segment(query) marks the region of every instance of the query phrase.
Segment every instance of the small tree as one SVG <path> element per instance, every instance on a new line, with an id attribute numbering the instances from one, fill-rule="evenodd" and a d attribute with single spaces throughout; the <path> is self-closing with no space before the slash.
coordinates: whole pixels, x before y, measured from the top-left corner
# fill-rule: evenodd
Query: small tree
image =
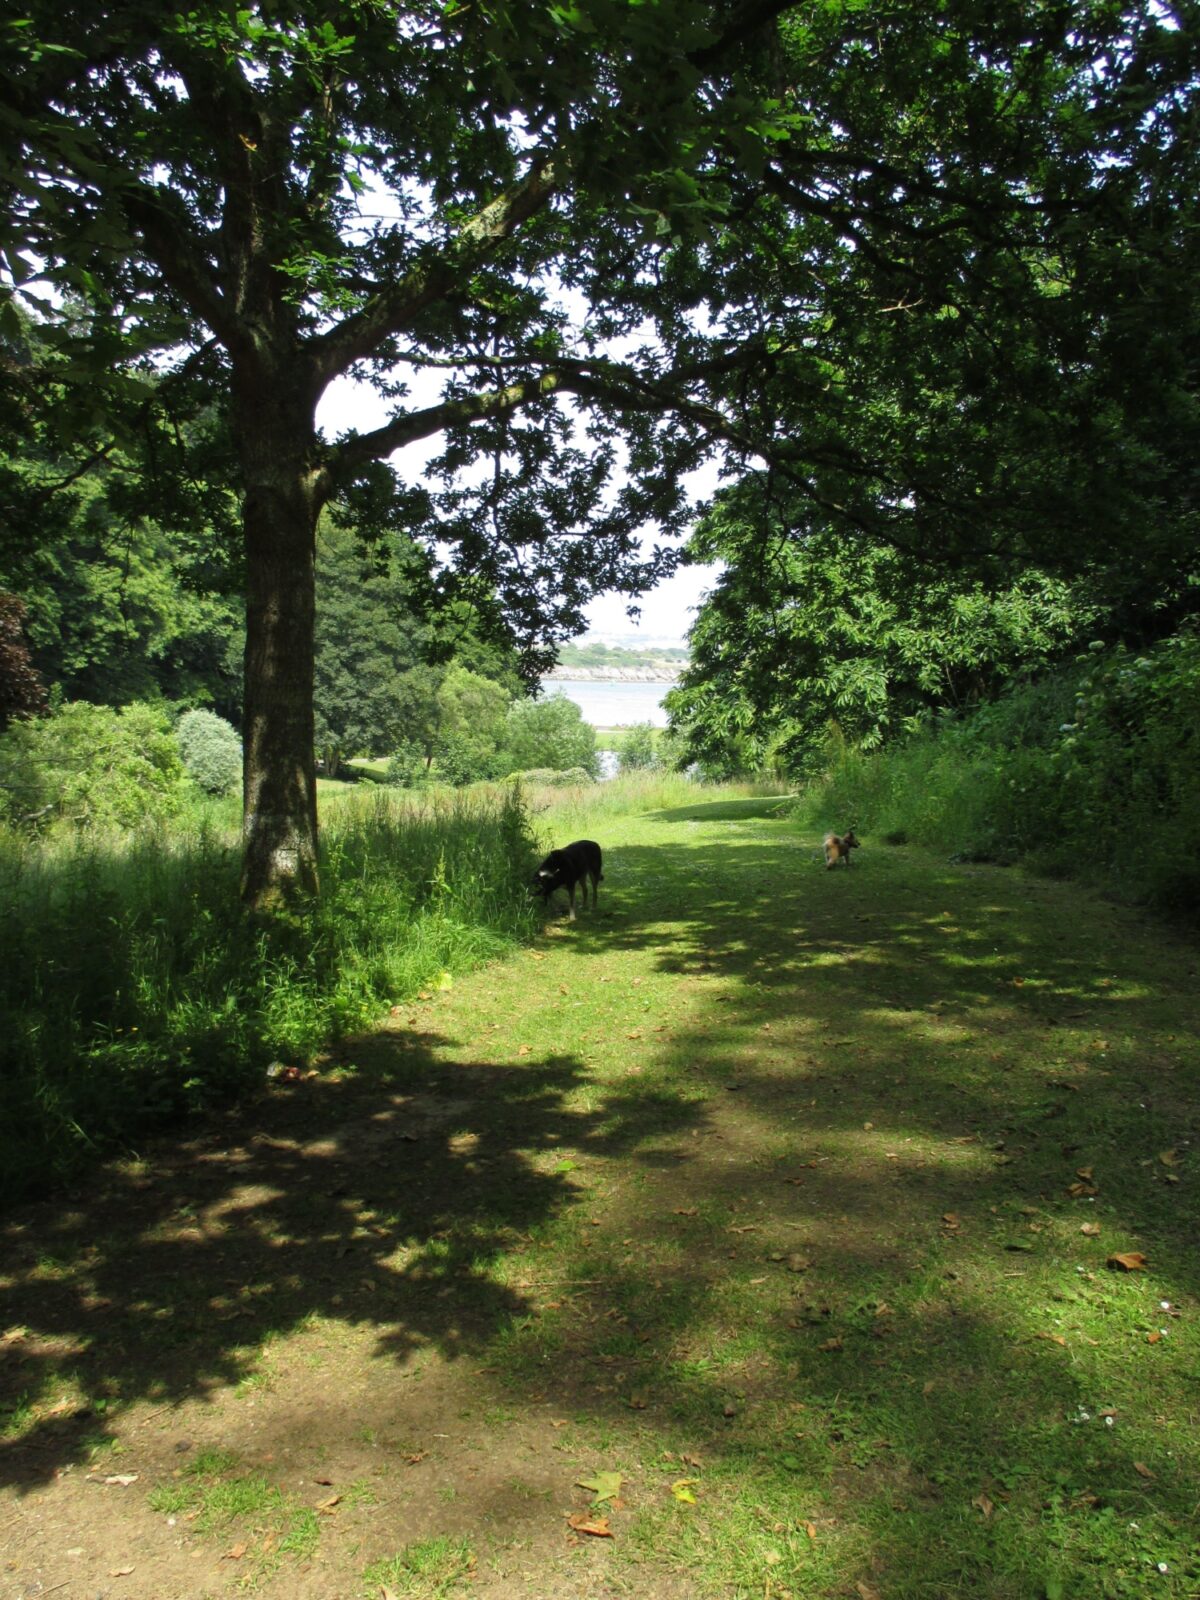
<path id="1" fill-rule="evenodd" d="M 593 779 L 599 775 L 594 729 L 584 721 L 579 707 L 562 695 L 554 695 L 542 700 L 527 700 L 514 704 L 507 717 L 503 743 L 496 762 L 501 774 L 538 768 L 547 768 L 559 771 L 574 767 L 583 768 Z"/>
<path id="2" fill-rule="evenodd" d="M 648 721 L 632 725 L 626 730 L 624 740 L 618 755 L 619 769 L 622 772 L 654 768 L 660 764 L 656 748 L 654 728 Z"/>
<path id="3" fill-rule="evenodd" d="M 211 794 L 224 795 L 233 792 L 241 778 L 242 766 L 242 745 L 236 729 L 226 720 L 207 710 L 195 709 L 184 714 L 176 728 L 176 737 L 182 762 L 187 773 L 200 788 Z"/>

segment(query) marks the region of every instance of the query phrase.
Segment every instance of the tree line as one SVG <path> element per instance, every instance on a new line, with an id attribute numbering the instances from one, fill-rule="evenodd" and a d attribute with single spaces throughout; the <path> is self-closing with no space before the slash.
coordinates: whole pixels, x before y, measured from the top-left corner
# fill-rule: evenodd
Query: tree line
<path id="1" fill-rule="evenodd" d="M 0 232 L 10 332 L 18 303 L 40 318 L 53 361 L 5 376 L 23 431 L 54 429 L 68 479 L 121 446 L 136 464 L 124 491 L 205 561 L 226 565 L 244 606 L 244 898 L 260 908 L 316 889 L 316 564 L 322 513 L 335 508 L 366 540 L 403 539 L 410 600 L 422 617 L 471 606 L 483 639 L 508 645 L 527 680 L 544 668 L 595 592 L 642 593 L 676 558 L 669 540 L 687 529 L 686 473 L 716 454 L 739 483 L 738 586 L 764 615 L 815 565 L 827 597 L 856 576 L 922 602 L 931 632 L 958 579 L 1014 597 L 996 651 L 1053 642 L 1054 584 L 1080 585 L 1117 616 L 1191 608 L 1196 476 L 1197 23 L 1193 5 L 1141 0 L 877 7 L 787 0 L 430 4 L 395 13 L 360 0 L 235 11 L 206 3 L 170 18 L 144 0 L 102 4 L 83 15 L 35 0 L 5 26 Z M 317 402 L 344 375 L 375 384 L 389 412 L 379 427 L 330 438 L 315 425 Z M 441 452 L 416 475 L 395 452 L 436 437 Z M 940 670 L 893 638 L 887 646 L 918 680 Z M 993 669 L 965 651 L 939 665 L 956 680 Z"/>

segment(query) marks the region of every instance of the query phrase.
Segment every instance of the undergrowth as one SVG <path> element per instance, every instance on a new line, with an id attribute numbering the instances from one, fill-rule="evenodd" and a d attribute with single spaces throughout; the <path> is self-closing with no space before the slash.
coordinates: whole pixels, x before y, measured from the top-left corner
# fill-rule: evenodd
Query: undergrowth
<path id="1" fill-rule="evenodd" d="M 444 972 L 464 971 L 530 934 L 534 915 L 523 889 L 535 848 L 522 796 L 512 789 L 483 794 L 448 793 L 414 799 L 378 792 L 331 807 L 322 829 L 321 900 L 303 923 L 256 927 L 241 914 L 238 895 L 239 843 L 221 807 L 196 812 L 187 824 L 134 835 L 78 836 L 36 842 L 8 832 L 0 837 L 0 915 L 8 932 L 0 985 L 0 1202 L 61 1180 L 91 1154 L 129 1144 L 145 1131 L 241 1093 L 259 1082 L 274 1057 L 298 1063 Z"/>
<path id="2" fill-rule="evenodd" d="M 848 827 L 878 840 L 916 843 L 953 859 L 1021 863 L 1053 875 L 1080 877 L 1125 899 L 1171 912 L 1194 912 L 1200 904 L 1200 633 L 1189 630 L 1139 655 L 1122 650 L 1096 653 L 1040 682 L 1017 687 L 999 701 L 960 718 L 948 718 L 881 752 L 863 753 L 833 741 L 825 775 L 805 790 L 796 815 L 807 825 Z"/>

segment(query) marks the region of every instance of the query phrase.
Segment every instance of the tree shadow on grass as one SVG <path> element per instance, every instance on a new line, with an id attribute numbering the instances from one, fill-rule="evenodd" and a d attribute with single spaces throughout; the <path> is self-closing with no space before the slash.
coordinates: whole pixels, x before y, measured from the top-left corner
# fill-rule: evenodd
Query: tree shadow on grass
<path id="1" fill-rule="evenodd" d="M 596 1239 L 574 1269 L 593 1284 L 590 1314 L 562 1332 L 560 1405 L 592 1366 L 596 1410 L 638 1409 L 784 1519 L 790 1495 L 815 1495 L 871 1548 L 863 1578 L 887 1592 L 1023 1596 L 1044 1592 L 1138 1594 L 1161 1566 L 1175 1575 L 1163 1592 L 1191 1594 L 1200 1573 L 1190 1535 L 1199 1447 L 1194 1431 L 1199 1258 L 1187 1169 L 1197 1145 L 1195 947 L 1137 915 L 1013 871 L 936 865 L 887 850 L 828 875 L 810 843 L 750 811 L 725 841 L 625 847 L 612 855 L 609 924 L 598 918 L 572 932 L 580 952 L 602 958 L 642 949 L 677 985 L 687 1020 L 675 1023 L 641 1071 L 686 1086 L 705 1110 L 700 1149 L 679 1140 L 678 1203 L 612 1225 L 643 1237 L 626 1253 Z M 1111 1251 L 1147 1249 L 1151 1271 L 1126 1277 L 1107 1265 Z M 756 1582 L 806 1582 L 801 1562 L 762 1568 Z M 665 1552 L 682 1537 L 664 1513 L 653 1524 Z"/>
<path id="2" fill-rule="evenodd" d="M 388 1036 L 354 1045 L 358 1077 L 305 1081 L 268 1098 L 255 1137 L 234 1148 L 214 1135 L 156 1161 L 152 1176 L 114 1172 L 103 1197 L 70 1215 L 35 1207 L 7 1231 L 18 1260 L 4 1321 L 29 1327 L 17 1388 L 63 1368 L 72 1341 L 84 1401 L 192 1398 L 243 1376 L 267 1333 L 296 1328 L 311 1311 L 368 1329 L 397 1366 L 422 1349 L 487 1355 L 491 1388 L 577 1418 L 608 1464 L 641 1474 L 639 1516 L 658 1557 L 685 1562 L 689 1523 L 646 1465 L 661 1450 L 703 1459 L 705 1515 L 722 1534 L 727 1566 L 695 1583 L 698 1595 L 755 1579 L 814 1593 L 804 1518 L 821 1518 L 814 1547 L 844 1539 L 838 1562 L 884 1592 L 1029 1597 L 1068 1573 L 1068 1593 L 1138 1593 L 1152 1555 L 1192 1582 L 1168 1537 L 1184 1548 L 1194 1499 L 1195 1440 L 1122 1408 L 1144 1375 L 1123 1376 L 1131 1347 L 1158 1361 L 1156 1407 L 1168 1421 L 1188 1415 L 1190 1373 L 1166 1344 L 1144 1344 L 1162 1298 L 1194 1308 L 1197 1255 L 1190 1215 L 1158 1157 L 1193 1137 L 1195 1019 L 1178 976 L 1191 951 L 1086 898 L 991 869 L 915 869 L 905 856 L 879 850 L 830 875 L 788 826 L 746 810 L 724 841 L 618 848 L 608 857 L 603 908 L 563 930 L 580 962 L 642 952 L 685 1005 L 660 1037 L 640 1030 L 635 1077 L 602 1083 L 572 1055 L 508 1067 L 438 1059 L 453 1040 Z M 7 1450 L 8 1481 L 30 1487 L 82 1453 L 102 1420 L 46 1413 Z M 1108 1250 L 1152 1237 L 1153 1276 L 1124 1280 L 1105 1271 Z M 560 1152 L 580 1153 L 606 1198 L 586 1229 L 569 1226 L 585 1201 Z M 529 1237 L 530 1284 L 493 1269 Z M 796 1551 L 768 1566 L 788 1528 L 800 1527 Z M 1081 1237 L 1079 1220 L 1095 1218 L 1103 1236 Z M 556 1286 L 539 1290 L 544 1252 Z M 35 1237 L 42 1260 L 18 1257 Z"/>
<path id="3" fill-rule="evenodd" d="M 356 1072 L 345 1077 L 316 1075 L 270 1092 L 259 1105 L 196 1139 L 159 1143 L 146 1163 L 113 1165 L 95 1174 L 90 1191 L 21 1209 L 0 1226 L 5 1258 L 0 1306 L 0 1391 L 12 1434 L 0 1447 L 0 1482 L 30 1489 L 108 1437 L 107 1417 L 136 1399 L 170 1403 L 207 1395 L 246 1376 L 265 1337 L 294 1330 L 314 1313 L 377 1331 L 378 1350 L 400 1365 L 428 1347 L 452 1360 L 475 1350 L 528 1309 L 525 1294 L 493 1274 L 495 1258 L 572 1205 L 575 1192 L 550 1153 L 562 1145 L 613 1156 L 662 1131 L 682 1127 L 692 1112 L 650 1091 L 582 1112 L 566 1103 L 583 1078 L 581 1063 L 564 1055 L 514 1067 L 439 1061 L 444 1039 L 386 1034 L 355 1042 Z M 38 1420 L 22 1426 L 23 1407 L 36 1403 Z"/>

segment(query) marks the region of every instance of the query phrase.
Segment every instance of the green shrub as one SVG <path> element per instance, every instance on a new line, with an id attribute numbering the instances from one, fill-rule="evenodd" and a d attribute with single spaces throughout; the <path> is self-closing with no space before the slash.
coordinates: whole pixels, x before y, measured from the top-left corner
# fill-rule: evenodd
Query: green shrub
<path id="1" fill-rule="evenodd" d="M 164 711 L 139 702 L 119 709 L 73 701 L 47 717 L 15 722 L 0 739 L 0 800 L 5 818 L 11 822 L 42 825 L 59 819 L 83 827 L 115 827 L 128 829 L 178 814 L 184 798 L 184 769 Z"/>
<path id="2" fill-rule="evenodd" d="M 1058 674 L 1019 688 L 963 719 L 944 719 L 879 752 L 862 753 L 831 740 L 824 775 L 804 792 L 796 813 L 814 826 L 851 825 L 862 834 L 910 840 L 956 858 L 1028 863 L 1043 871 L 1087 877 L 1131 899 L 1167 908 L 1193 909 L 1200 904 L 1200 635 L 1190 629 L 1142 653 L 1099 649 Z"/>
<path id="3" fill-rule="evenodd" d="M 597 781 L 592 773 L 583 767 L 574 767 L 561 771 L 551 768 L 533 768 L 523 772 L 510 774 L 508 778 L 518 780 L 526 785 L 559 788 L 593 784 Z"/>
<path id="4" fill-rule="evenodd" d="M 185 770 L 195 783 L 208 794 L 223 795 L 233 792 L 240 782 L 242 773 L 242 745 L 236 729 L 226 720 L 207 710 L 196 709 L 185 712 L 176 726 L 176 738 Z"/>
<path id="5" fill-rule="evenodd" d="M 398 747 L 389 758 L 384 774 L 384 780 L 388 785 L 400 788 L 419 787 L 429 781 L 429 763 L 423 751 L 415 743 L 407 742 Z"/>
<path id="6" fill-rule="evenodd" d="M 618 752 L 619 770 L 623 772 L 651 769 L 659 765 L 655 739 L 655 731 L 649 721 L 632 725 L 626 729 Z"/>
<path id="7" fill-rule="evenodd" d="M 493 767 L 497 776 L 515 772 L 546 768 L 561 771 L 577 767 L 584 768 L 593 779 L 600 776 L 594 729 L 583 720 L 579 707 L 562 695 L 553 695 L 545 699 L 519 701 L 511 707 L 505 720 L 502 742 Z"/>

